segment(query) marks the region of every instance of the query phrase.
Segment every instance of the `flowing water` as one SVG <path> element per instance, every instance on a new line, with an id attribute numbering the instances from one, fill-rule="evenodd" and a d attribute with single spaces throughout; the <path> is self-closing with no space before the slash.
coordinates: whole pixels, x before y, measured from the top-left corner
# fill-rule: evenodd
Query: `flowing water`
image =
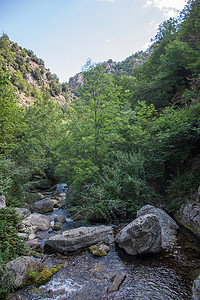
<path id="1" fill-rule="evenodd" d="M 25 300 L 48 299 L 65 300 L 63 299 L 76 300 L 81 300 L 85 299 L 92 300 L 110 299 L 141 300 L 191 300 L 191 283 L 200 272 L 200 255 L 199 240 L 193 235 L 186 230 L 181 229 L 178 238 L 178 243 L 172 251 L 154 255 L 136 256 L 131 256 L 115 245 L 112 245 L 111 249 L 107 256 L 96 258 L 87 250 L 72 255 L 66 256 L 60 254 L 46 255 L 43 263 L 50 265 L 60 265 L 61 269 L 48 283 L 38 288 L 32 287 L 27 287 L 15 293 L 12 299 Z M 55 209 L 50 215 L 54 217 L 59 214 L 64 214 L 66 218 L 66 222 L 62 229 L 77 227 L 81 225 L 71 219 L 66 211 L 63 209 Z M 122 283 L 118 291 L 108 293 L 108 289 L 112 279 L 115 274 L 125 274 L 125 279 Z M 55 232 L 40 232 L 41 236 L 39 241 L 43 244 L 46 238 Z M 57 192 L 63 192 L 62 189 Z"/>

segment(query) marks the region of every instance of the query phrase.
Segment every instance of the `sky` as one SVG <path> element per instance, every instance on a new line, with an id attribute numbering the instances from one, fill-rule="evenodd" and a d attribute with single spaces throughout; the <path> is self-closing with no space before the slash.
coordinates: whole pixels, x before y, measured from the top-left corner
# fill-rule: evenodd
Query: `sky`
<path id="1" fill-rule="evenodd" d="M 149 44 L 151 39 L 155 36 L 159 25 L 165 20 L 178 15 L 178 11 L 183 10 L 186 0 L 0 0 L 0 35 L 5 34 L 9 36 L 10 40 L 27 49 L 33 50 L 37 57 L 43 59 L 45 63 L 45 67 L 58 76 L 61 82 L 68 82 L 69 78 L 81 71 L 89 57 L 94 63 L 106 61 L 110 59 L 117 62 L 123 60 L 136 52 L 141 50 L 145 51 Z"/>

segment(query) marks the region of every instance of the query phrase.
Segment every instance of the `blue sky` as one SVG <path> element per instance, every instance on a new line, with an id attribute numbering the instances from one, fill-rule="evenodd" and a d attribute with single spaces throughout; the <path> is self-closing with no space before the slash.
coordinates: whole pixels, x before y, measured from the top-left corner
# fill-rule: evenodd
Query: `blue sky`
<path id="1" fill-rule="evenodd" d="M 33 50 L 36 55 L 44 60 L 45 66 L 58 76 L 61 82 L 68 81 L 69 77 L 73 76 L 80 71 L 88 58 L 91 58 L 93 62 L 99 62 L 106 61 L 111 58 L 115 61 L 121 61 L 135 52 L 146 49 L 151 38 L 155 36 L 158 25 L 168 18 L 177 14 L 177 10 L 181 10 L 184 6 L 186 0 L 0 0 L 0 34 L 4 33 L 8 35 L 11 40 L 17 43 L 24 48 Z"/>

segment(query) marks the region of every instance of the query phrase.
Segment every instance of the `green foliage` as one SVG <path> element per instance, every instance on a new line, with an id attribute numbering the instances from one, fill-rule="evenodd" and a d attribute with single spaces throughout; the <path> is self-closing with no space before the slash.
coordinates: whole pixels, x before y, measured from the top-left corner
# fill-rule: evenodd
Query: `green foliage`
<path id="1" fill-rule="evenodd" d="M 9 81 L 8 77 L 4 72 L 0 70 L 0 134 L 1 138 L 0 143 L 0 154 L 4 153 L 11 149 L 15 144 L 17 140 L 17 139 L 20 135 L 23 128 L 23 119 L 22 112 L 20 108 L 17 104 L 13 90 Z"/>
<path id="2" fill-rule="evenodd" d="M 17 229 L 16 229 L 18 222 L 18 218 L 14 209 L 8 208 L 3 208 L 5 209 L 0 209 L 0 220 L 1 218 L 0 227 L 0 262 L 2 263 L 6 263 L 11 260 L 14 259 L 20 255 L 23 255 L 25 252 L 25 247 L 22 241 L 18 238 L 17 233 Z"/>
<path id="3" fill-rule="evenodd" d="M 0 299 L 7 299 L 7 298 L 11 292 L 13 292 L 15 287 L 13 281 L 13 279 L 11 277 L 11 273 L 4 268 L 5 267 L 1 265 L 2 263 L 1 258 L 0 260 Z"/>
<path id="4" fill-rule="evenodd" d="M 120 218 L 131 217 L 135 216 L 137 209 L 150 199 L 147 198 L 150 194 L 146 185 L 143 164 L 143 159 L 141 155 L 116 152 L 109 157 L 109 164 L 103 166 L 98 178 L 96 176 L 96 183 L 85 185 L 81 193 L 81 196 L 79 202 L 79 207 L 75 208 L 76 215 L 81 215 L 85 221 L 106 222 Z M 68 201 L 69 206 L 73 205 L 74 203 Z"/>
<path id="5" fill-rule="evenodd" d="M 189 192 L 196 188 L 199 180 L 199 172 L 191 162 L 199 156 L 200 140 L 199 102 L 200 98 L 200 72 L 199 45 L 200 27 L 199 0 L 190 0 L 178 19 L 169 19 L 160 25 L 152 46 L 148 53 L 138 52 L 117 65 L 111 60 L 105 63 L 95 65 L 88 60 L 83 70 L 83 86 L 76 90 L 76 99 L 60 108 L 49 96 L 63 95 L 67 99 L 68 88 L 66 83 L 60 84 L 57 76 L 47 71 L 42 60 L 38 59 L 32 51 L 27 51 L 10 42 L 7 36 L 0 38 L 0 65 L 2 69 L 0 84 L 0 153 L 4 155 L 0 162 L 0 190 L 6 195 L 9 205 L 21 204 L 28 191 L 41 179 L 67 182 L 71 191 L 68 204 L 77 216 L 82 216 L 87 221 L 109 221 L 127 217 L 133 217 L 138 207 L 146 203 L 159 204 L 162 197 L 169 197 L 168 207 L 171 211 L 175 207 L 172 199 L 176 191 Z M 23 110 L 17 106 L 10 82 L 20 91 L 34 98 L 33 104 Z M 30 61 L 35 62 L 39 65 L 32 74 L 40 86 L 43 81 L 49 83 L 41 90 L 26 83 L 24 79 L 31 66 Z M 5 74 L 5 69 L 10 66 L 17 70 L 11 73 L 11 78 Z"/>
<path id="6" fill-rule="evenodd" d="M 179 169 L 183 170 L 186 161 L 199 152 L 200 136 L 198 131 L 199 125 L 199 103 L 189 109 L 188 108 L 176 109 L 172 107 L 165 110 L 153 123 L 150 129 L 150 134 L 151 138 L 148 140 L 143 149 L 144 156 L 146 157 L 146 162 L 145 164 L 147 173 L 150 181 L 156 183 L 157 189 L 164 191 L 171 181 L 172 178 L 176 178 Z"/>
<path id="7" fill-rule="evenodd" d="M 29 170 L 33 181 L 34 180 L 38 179 L 38 176 L 47 177 L 47 173 L 50 177 L 51 172 L 53 153 L 51 150 L 51 145 L 53 144 L 57 137 L 60 126 L 60 121 L 62 114 L 61 110 L 57 103 L 49 98 L 47 95 L 43 99 L 35 101 L 33 105 L 26 108 L 24 112 L 24 121 L 26 125 L 24 132 L 19 144 L 17 144 L 13 152 L 13 155 L 18 164 L 22 166 L 25 170 Z"/>
<path id="8" fill-rule="evenodd" d="M 39 84 L 41 84 L 41 72 L 39 68 L 37 68 L 32 72 L 34 73 L 32 73 L 34 78 L 38 81 Z"/>

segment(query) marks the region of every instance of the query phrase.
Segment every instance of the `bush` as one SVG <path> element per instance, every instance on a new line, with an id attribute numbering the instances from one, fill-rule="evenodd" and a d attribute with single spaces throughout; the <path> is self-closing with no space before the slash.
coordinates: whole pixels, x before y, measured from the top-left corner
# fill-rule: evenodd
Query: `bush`
<path id="1" fill-rule="evenodd" d="M 3 208 L 5 209 L 0 209 L 0 221 L 1 219 L 0 226 L 0 260 L 2 263 L 6 263 L 9 261 L 14 259 L 20 255 L 23 255 L 25 252 L 25 247 L 22 241 L 18 238 L 17 233 L 18 216 L 17 215 L 14 209 L 10 208 Z"/>
<path id="2" fill-rule="evenodd" d="M 76 199 L 76 207 L 72 210 L 79 216 L 90 222 L 108 222 L 113 220 L 135 216 L 137 209 L 141 207 L 144 203 L 148 203 L 149 198 L 151 194 L 146 184 L 143 166 L 143 159 L 140 154 L 136 154 L 117 152 L 112 154 L 109 159 L 110 163 L 103 166 L 102 170 L 99 173 L 99 178 L 95 179 L 97 183 L 86 184 L 80 193 L 78 201 L 76 192 L 73 198 Z M 75 204 L 75 200 L 74 202 L 69 204 Z"/>
<path id="3" fill-rule="evenodd" d="M 5 270 L 4 266 L 1 265 L 1 260 L 0 263 L 0 299 L 7 299 L 7 297 L 9 294 L 9 293 L 13 292 L 15 287 L 9 271 Z"/>

